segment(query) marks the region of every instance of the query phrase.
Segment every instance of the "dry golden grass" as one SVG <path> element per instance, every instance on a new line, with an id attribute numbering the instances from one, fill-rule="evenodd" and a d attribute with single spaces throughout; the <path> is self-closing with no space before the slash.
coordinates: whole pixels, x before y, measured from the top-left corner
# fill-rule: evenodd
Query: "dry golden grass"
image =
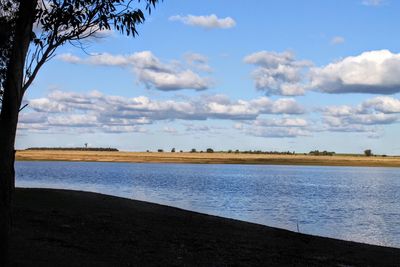
<path id="1" fill-rule="evenodd" d="M 183 163 L 238 164 L 266 164 L 289 165 L 315 165 L 338 166 L 365 166 L 388 167 L 400 167 L 400 157 L 371 157 L 346 155 L 324 156 L 298 155 L 274 155 L 223 153 L 161 153 L 155 152 L 151 153 L 147 152 L 108 152 L 86 151 L 65 151 L 43 150 L 26 150 L 22 151 L 17 151 L 16 160 L 61 161 L 84 161 L 107 162 L 147 162 L 170 163 Z"/>

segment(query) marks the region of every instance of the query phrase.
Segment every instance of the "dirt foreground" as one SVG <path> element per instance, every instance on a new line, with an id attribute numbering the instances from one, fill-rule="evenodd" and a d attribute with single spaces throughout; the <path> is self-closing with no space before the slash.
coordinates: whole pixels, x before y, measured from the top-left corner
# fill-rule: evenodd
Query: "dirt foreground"
<path id="1" fill-rule="evenodd" d="M 360 166 L 383 167 L 400 167 L 400 157 L 385 157 L 379 156 L 375 157 L 338 155 L 332 156 L 316 156 L 299 154 L 295 155 L 276 155 L 254 154 L 230 153 L 162 153 L 155 152 L 151 153 L 145 152 L 108 152 L 86 151 L 70 151 L 38 150 L 23 150 L 17 151 L 16 160 L 32 160 L 55 161 L 86 161 L 109 162 L 134 162 L 145 163 L 149 162 L 160 163 L 200 163 L 205 164 L 209 163 L 216 164 L 266 164 L 289 165 L 311 165 L 334 166 Z"/>
<path id="2" fill-rule="evenodd" d="M 250 223 L 201 214 L 170 207 L 92 193 L 65 190 L 43 189 L 17 189 L 15 194 L 13 240 L 11 255 L 13 260 L 13 266 L 152 266 L 400 266 L 400 249 L 382 247 L 306 235 Z"/>

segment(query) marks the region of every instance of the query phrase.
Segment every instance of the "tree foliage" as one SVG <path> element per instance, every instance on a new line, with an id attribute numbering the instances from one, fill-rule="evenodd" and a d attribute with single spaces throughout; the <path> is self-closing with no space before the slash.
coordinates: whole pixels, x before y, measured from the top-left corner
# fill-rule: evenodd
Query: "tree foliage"
<path id="1" fill-rule="evenodd" d="M 16 19 L 17 1 L 12 1 L 0 0 L 0 109 L 1 107 L 2 99 L 4 91 L 4 84 L 6 76 L 7 67 L 9 60 L 13 38 L 14 33 L 13 31 L 15 24 Z"/>
<path id="2" fill-rule="evenodd" d="M 370 149 L 366 149 L 364 152 L 365 156 L 370 157 L 368 156 L 372 156 L 372 150 Z"/>
<path id="3" fill-rule="evenodd" d="M 25 77 L 24 91 L 29 87 L 43 64 L 54 56 L 56 49 L 67 42 L 75 46 L 82 47 L 82 41 L 90 37 L 96 37 L 96 33 L 106 30 L 115 30 L 128 36 L 135 36 L 138 34 L 136 26 L 144 22 L 145 18 L 143 11 L 134 4 L 141 1 L 105 0 L 40 0 L 38 3 L 35 30 L 32 37 L 33 46 L 29 54 L 29 58 L 27 62 Z M 145 9 L 150 13 L 155 6 L 158 0 L 145 0 Z"/>
<path id="4" fill-rule="evenodd" d="M 101 31 L 110 30 L 114 30 L 122 34 L 129 36 L 136 36 L 138 33 L 136 26 L 145 21 L 145 16 L 142 10 L 136 6 L 142 1 L 106 0 L 38 0 L 34 29 L 32 33 L 32 40 L 25 67 L 24 84 L 22 90 L 23 94 L 32 83 L 41 67 L 54 56 L 57 48 L 68 43 L 83 49 L 82 42 L 89 37 L 99 37 L 95 35 Z M 12 46 L 13 36 L 15 35 L 14 28 L 19 1 L 15 0 L 0 0 L 0 103 L 2 98 L 4 90 L 4 84 L 10 51 Z M 145 0 L 143 6 L 150 14 L 152 9 L 157 4 L 158 0 Z"/>

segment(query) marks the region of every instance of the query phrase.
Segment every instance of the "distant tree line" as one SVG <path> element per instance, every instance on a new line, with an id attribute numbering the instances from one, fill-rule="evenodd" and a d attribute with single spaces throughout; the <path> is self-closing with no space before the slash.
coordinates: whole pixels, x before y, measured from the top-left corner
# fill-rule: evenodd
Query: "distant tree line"
<path id="1" fill-rule="evenodd" d="M 332 151 L 325 151 L 327 150 L 323 151 L 315 150 L 314 151 L 310 151 L 309 153 L 310 155 L 323 156 L 332 156 L 336 153 Z"/>
<path id="2" fill-rule="evenodd" d="M 119 151 L 118 149 L 114 148 L 90 147 L 92 148 L 84 147 L 32 147 L 30 148 L 25 149 L 28 150 L 53 150 L 72 151 Z"/>
<path id="3" fill-rule="evenodd" d="M 184 152 L 191 153 L 215 153 L 213 152 L 221 153 L 225 153 L 248 154 L 254 154 L 277 155 L 296 155 L 295 151 L 273 151 L 251 150 L 245 150 L 241 151 L 237 149 L 235 150 L 220 150 L 216 151 L 212 148 L 208 148 L 204 150 L 198 150 L 194 148 L 187 151 L 179 150 L 179 154 Z M 333 151 L 326 151 L 328 150 L 321 151 L 317 150 L 313 150 L 307 153 L 297 153 L 302 155 L 321 156 L 333 156 L 337 154 L 337 153 Z M 371 149 L 364 150 L 364 155 L 368 157 L 373 156 L 379 156 L 372 153 Z M 169 151 L 172 153 L 178 152 L 178 150 L 174 147 Z M 154 150 L 160 153 L 167 152 L 163 149 L 158 149 Z M 350 155 L 356 155 L 361 156 L 361 154 L 347 154 Z M 79 148 L 76 150 L 86 150 L 83 148 Z M 388 155 L 381 155 L 382 157 L 386 157 Z M 146 150 L 146 152 L 150 153 L 150 150 Z M 338 154 L 339 155 L 348 155 L 346 154 Z"/>
<path id="4" fill-rule="evenodd" d="M 251 154 L 270 154 L 287 155 L 294 155 L 295 153 L 295 151 L 269 151 L 253 150 L 249 150 L 241 151 L 237 150 L 233 151 L 232 150 L 228 150 L 227 153 L 234 153 Z"/>
<path id="5" fill-rule="evenodd" d="M 193 153 L 212 153 L 216 152 L 221 153 L 232 153 L 251 154 L 270 154 L 289 155 L 294 155 L 296 151 L 286 151 L 282 152 L 276 151 L 271 151 L 251 150 L 247 150 L 243 151 L 237 150 L 227 150 L 215 151 L 215 150 L 211 148 L 207 148 L 206 150 L 198 150 L 194 148 L 193 148 L 186 152 Z M 176 148 L 172 148 L 169 152 L 173 153 L 177 152 Z M 161 153 L 162 152 L 166 152 L 162 149 L 157 149 L 156 151 Z M 180 154 L 181 153 L 185 152 L 183 150 L 179 150 Z M 151 152 L 150 150 L 146 150 L 146 152 L 150 153 Z"/>

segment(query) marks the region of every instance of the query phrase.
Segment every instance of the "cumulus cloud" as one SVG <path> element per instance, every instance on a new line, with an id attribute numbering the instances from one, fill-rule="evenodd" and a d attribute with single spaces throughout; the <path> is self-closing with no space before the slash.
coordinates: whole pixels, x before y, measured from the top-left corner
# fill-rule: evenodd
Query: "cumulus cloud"
<path id="1" fill-rule="evenodd" d="M 68 107 L 62 104 L 58 104 L 60 103 L 50 101 L 48 98 L 37 98 L 39 99 L 34 99 L 29 101 L 30 107 L 31 108 L 38 112 L 65 112 L 69 110 Z"/>
<path id="2" fill-rule="evenodd" d="M 327 107 L 322 110 L 324 123 L 326 130 L 330 131 L 353 132 L 366 132 L 373 133 L 380 129 L 376 127 L 378 126 L 398 123 L 400 120 L 400 100 L 389 97 L 378 97 L 367 100 L 356 106 L 335 106 Z"/>
<path id="3" fill-rule="evenodd" d="M 47 122 L 47 117 L 45 114 L 31 113 L 21 113 L 19 117 L 19 123 L 32 124 L 44 123 Z"/>
<path id="4" fill-rule="evenodd" d="M 332 45 L 336 45 L 343 44 L 345 42 L 345 38 L 341 36 L 336 36 L 331 39 L 331 43 Z"/>
<path id="5" fill-rule="evenodd" d="M 372 108 L 376 110 L 377 111 L 384 113 L 400 113 L 400 100 L 392 97 L 383 96 L 379 96 L 368 100 L 363 103 L 362 105 L 364 109 L 368 108 Z"/>
<path id="6" fill-rule="evenodd" d="M 303 95 L 305 91 L 305 87 L 303 81 L 306 69 L 312 65 L 310 61 L 302 61 L 296 60 L 294 54 L 288 51 L 280 53 L 265 51 L 261 51 L 249 55 L 244 58 L 245 63 L 257 66 L 252 75 L 256 89 L 263 91 L 268 95 L 284 95 L 288 96 Z"/>
<path id="7" fill-rule="evenodd" d="M 379 113 L 377 114 L 354 114 L 347 116 L 335 117 L 331 117 L 329 116 L 325 118 L 327 123 L 331 126 L 337 127 L 335 126 L 358 125 L 374 125 L 391 124 L 398 121 L 398 116 L 390 114 Z"/>
<path id="8" fill-rule="evenodd" d="M 141 126 L 159 121 L 182 120 L 191 121 L 213 119 L 236 120 L 253 120 L 263 114 L 301 114 L 306 111 L 294 99 L 288 98 L 274 100 L 264 97 L 247 100 L 232 100 L 224 95 L 204 96 L 180 101 L 174 100 L 153 100 L 144 96 L 129 98 L 105 95 L 97 91 L 93 91 L 89 93 L 81 93 L 54 91 L 44 98 L 28 100 L 30 112 L 23 115 L 21 121 L 25 127 L 29 124 L 43 125 L 46 129 L 50 127 L 77 127 L 108 132 L 120 132 L 132 129 L 136 131 L 142 131 Z"/>
<path id="9" fill-rule="evenodd" d="M 388 50 L 376 50 L 374 51 L 368 51 L 356 56 L 350 56 L 321 67 L 314 67 L 311 62 L 303 60 L 297 60 L 292 52 L 284 52 L 280 53 L 268 51 L 262 51 L 251 54 L 244 58 L 245 63 L 257 66 L 252 75 L 255 85 L 258 90 L 264 91 L 268 95 L 303 95 L 307 89 L 327 93 L 333 93 L 337 94 L 348 93 L 391 94 L 400 92 L 400 54 L 393 53 Z M 337 38 L 336 43 L 340 42 Z"/>
<path id="10" fill-rule="evenodd" d="M 163 91 L 171 91 L 184 89 L 203 90 L 209 89 L 212 83 L 210 78 L 201 76 L 191 69 L 181 67 L 182 64 L 164 63 L 151 52 L 149 51 L 144 51 L 126 55 L 114 55 L 106 53 L 91 56 L 86 58 L 82 58 L 69 54 L 63 54 L 57 57 L 58 59 L 66 62 L 77 64 L 83 64 L 120 67 L 132 69 L 140 82 L 149 88 L 154 88 Z M 201 63 L 205 69 L 208 65 L 205 63 Z"/>
<path id="11" fill-rule="evenodd" d="M 90 127 L 97 126 L 98 124 L 97 116 L 85 114 L 66 114 L 62 116 L 49 116 L 48 119 L 48 125 L 51 126 L 57 126 L 76 127 Z"/>
<path id="12" fill-rule="evenodd" d="M 373 51 L 365 52 L 357 56 L 351 56 L 323 67 L 311 69 L 311 87 L 321 92 L 330 93 L 360 93 L 383 94 L 392 94 L 400 92 L 400 61 L 400 54 L 396 54 L 386 50 Z"/>
<path id="13" fill-rule="evenodd" d="M 246 134 L 259 137 L 276 138 L 291 138 L 305 136 L 312 136 L 312 130 L 307 120 L 303 118 L 284 117 L 282 118 L 258 118 L 254 120 L 250 121 L 243 121 L 239 123 L 234 124 L 234 128 Z"/>
<path id="14" fill-rule="evenodd" d="M 214 14 L 210 14 L 212 15 L 199 16 L 189 15 L 185 16 L 177 15 L 169 17 L 170 22 L 171 21 L 178 21 L 191 26 L 196 26 L 210 29 L 215 28 L 226 29 L 234 27 L 236 24 L 235 20 L 231 17 L 219 18 Z"/>

